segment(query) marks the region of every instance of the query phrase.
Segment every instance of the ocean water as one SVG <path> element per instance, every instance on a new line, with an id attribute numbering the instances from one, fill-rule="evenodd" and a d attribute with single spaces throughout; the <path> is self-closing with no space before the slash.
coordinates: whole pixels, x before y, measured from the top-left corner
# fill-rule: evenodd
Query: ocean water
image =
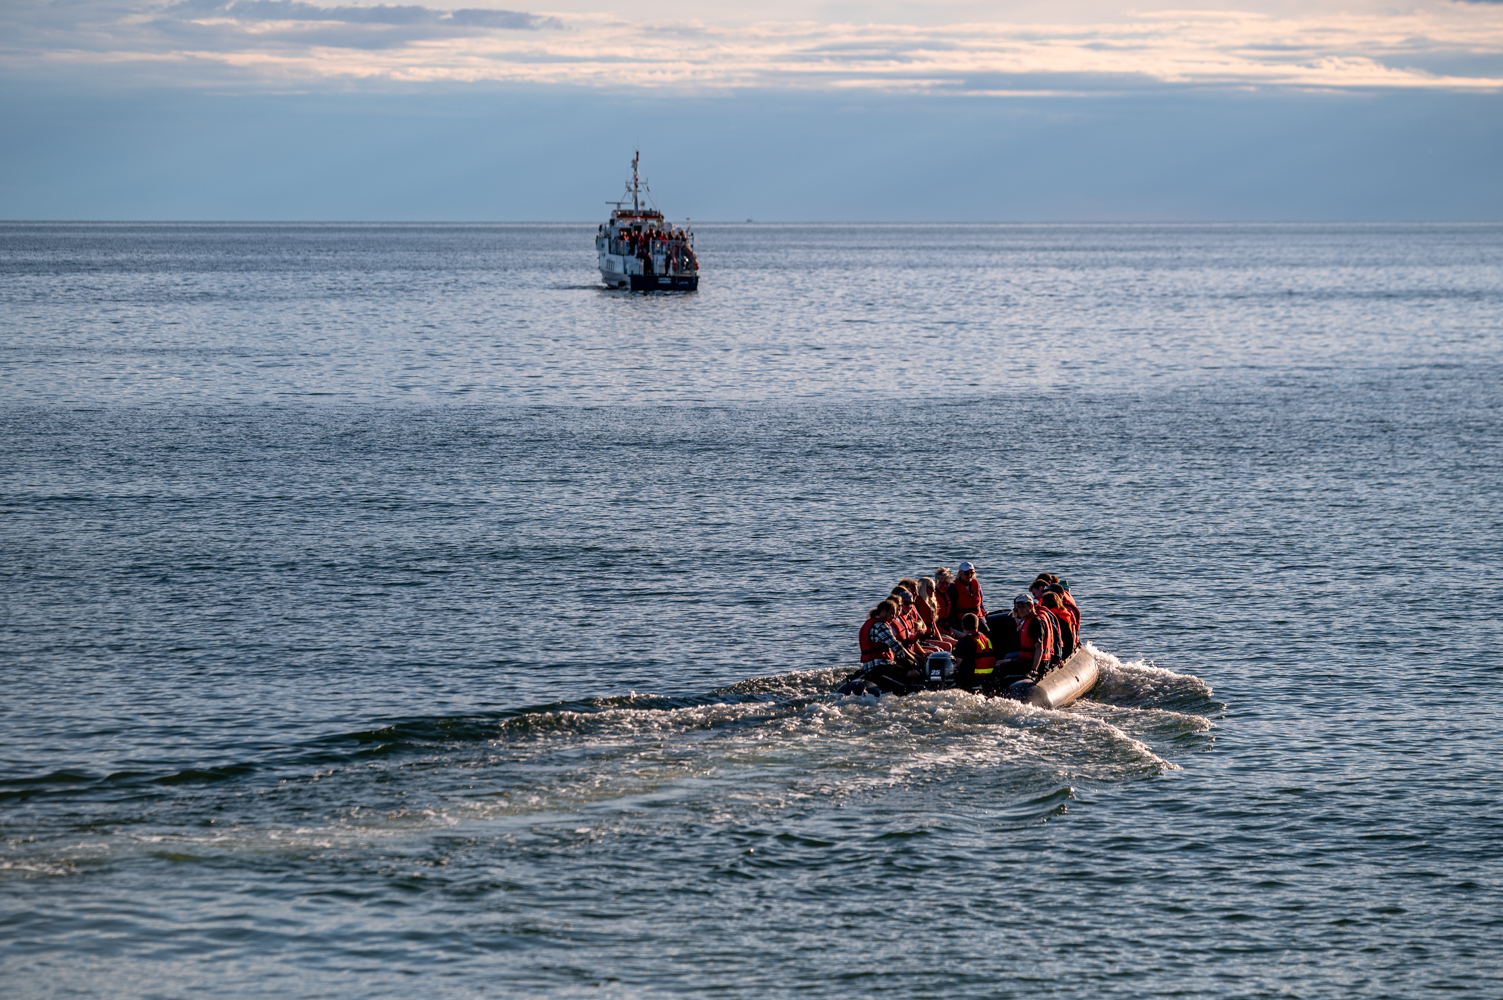
<path id="1" fill-rule="evenodd" d="M 1503 674 L 1503 226 L 699 226 L 703 284 L 696 295 L 640 296 L 599 289 L 588 226 L 1 225 L 0 244 L 0 979 L 5 997 L 1412 997 L 1503 994 L 1503 807 L 1496 691 Z M 973 559 L 993 607 L 1045 569 L 1069 578 L 1104 679 L 1091 701 L 1056 713 L 952 692 L 864 701 L 830 694 L 855 663 L 855 626 L 898 577 Z"/>

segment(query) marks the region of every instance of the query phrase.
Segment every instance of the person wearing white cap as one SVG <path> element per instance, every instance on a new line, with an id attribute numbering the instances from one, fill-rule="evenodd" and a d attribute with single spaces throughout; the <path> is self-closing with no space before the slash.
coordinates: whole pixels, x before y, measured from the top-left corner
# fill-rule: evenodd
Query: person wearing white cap
<path id="1" fill-rule="evenodd" d="M 965 614 L 975 614 L 980 624 L 980 629 L 983 633 L 991 635 L 986 625 L 986 615 L 981 587 L 973 564 L 969 561 L 960 563 L 955 581 L 948 586 L 947 599 L 950 628 L 956 631 L 962 631 L 961 620 Z"/>

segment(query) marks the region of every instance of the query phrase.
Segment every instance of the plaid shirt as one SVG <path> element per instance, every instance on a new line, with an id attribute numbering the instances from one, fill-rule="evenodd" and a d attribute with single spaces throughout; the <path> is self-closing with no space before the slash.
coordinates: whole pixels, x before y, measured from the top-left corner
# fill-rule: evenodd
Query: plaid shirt
<path id="1" fill-rule="evenodd" d="M 872 627 L 869 633 L 873 640 L 888 647 L 896 657 L 902 658 L 904 647 L 886 621 L 877 621 Z"/>

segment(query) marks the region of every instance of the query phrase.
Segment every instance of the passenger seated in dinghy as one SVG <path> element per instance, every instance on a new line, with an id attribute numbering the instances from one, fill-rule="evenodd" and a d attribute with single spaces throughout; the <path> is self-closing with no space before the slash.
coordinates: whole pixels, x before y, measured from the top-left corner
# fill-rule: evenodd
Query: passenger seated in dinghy
<path id="1" fill-rule="evenodd" d="M 956 639 L 946 634 L 942 627 L 937 603 L 935 597 L 935 580 L 926 577 L 918 580 L 918 590 L 915 600 L 915 606 L 925 626 L 925 637 L 945 650 L 954 650 Z"/>
<path id="2" fill-rule="evenodd" d="M 961 619 L 964 614 L 971 613 L 977 615 L 979 626 L 984 633 L 988 631 L 985 621 L 986 615 L 982 590 L 973 563 L 963 562 L 959 565 L 958 574 L 947 590 L 947 600 L 950 628 L 958 631 L 961 627 Z"/>
<path id="3" fill-rule="evenodd" d="M 1030 587 L 1030 591 L 1036 601 L 1040 601 L 1045 593 L 1052 592 L 1059 595 L 1072 619 L 1077 635 L 1080 629 L 1080 610 L 1069 591 L 1067 583 L 1054 574 L 1040 573 Z"/>
<path id="4" fill-rule="evenodd" d="M 918 634 L 915 620 L 917 616 L 912 605 L 912 595 L 902 585 L 895 586 L 886 600 L 893 602 L 897 609 L 896 613 L 890 624 L 894 633 L 905 646 L 912 647 L 916 644 Z"/>
<path id="5" fill-rule="evenodd" d="M 858 634 L 863 670 L 871 680 L 879 682 L 884 678 L 901 684 L 918 681 L 918 656 L 903 642 L 895 625 L 898 613 L 897 603 L 887 599 L 873 609 Z"/>
<path id="6" fill-rule="evenodd" d="M 924 613 L 926 603 L 900 586 L 894 592 L 893 596 L 900 601 L 900 615 L 905 623 L 910 639 L 926 652 L 941 650 L 949 650 L 953 645 L 953 641 L 936 633 Z"/>
<path id="7" fill-rule="evenodd" d="M 948 594 L 954 579 L 953 575 L 947 567 L 940 566 L 936 569 L 934 575 L 935 588 L 934 597 L 937 608 L 937 616 L 940 629 L 947 635 L 954 635 L 957 630 L 951 623 L 951 618 Z"/>
<path id="8" fill-rule="evenodd" d="M 1063 659 L 1068 659 L 1078 646 L 1078 634 L 1073 619 L 1058 593 L 1051 590 L 1045 593 L 1037 605 L 1054 617 L 1059 639 L 1059 656 Z"/>
<path id="9" fill-rule="evenodd" d="M 1014 598 L 1013 615 L 1021 648 L 1020 652 L 1007 654 L 999 664 L 999 673 L 1033 682 L 1038 680 L 1060 661 L 1057 648 L 1058 640 L 1051 616 L 1044 612 L 1035 604 L 1031 594 L 1023 593 Z"/>
<path id="10" fill-rule="evenodd" d="M 989 638 L 978 630 L 978 621 L 975 615 L 967 614 L 962 617 L 962 633 L 953 651 L 957 663 L 956 686 L 973 692 L 990 688 L 996 663 L 996 657 Z"/>
<path id="11" fill-rule="evenodd" d="M 902 642 L 918 655 L 918 659 L 922 660 L 924 655 L 941 648 L 927 633 L 926 627 L 916 607 L 913 594 L 901 585 L 894 588 L 889 599 L 898 605 L 899 610 L 892 626 Z"/>

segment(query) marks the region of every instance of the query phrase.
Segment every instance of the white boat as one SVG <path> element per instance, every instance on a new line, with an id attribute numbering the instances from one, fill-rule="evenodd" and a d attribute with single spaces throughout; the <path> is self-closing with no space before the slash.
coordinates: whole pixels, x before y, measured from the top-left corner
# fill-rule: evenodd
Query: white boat
<path id="1" fill-rule="evenodd" d="M 698 284 L 698 262 L 692 246 L 693 234 L 687 227 L 674 227 L 665 222 L 663 214 L 650 204 L 651 194 L 639 174 L 640 151 L 634 153 L 631 176 L 623 199 L 607 203 L 615 206 L 609 221 L 598 228 L 596 244 L 602 278 L 608 287 L 642 291 L 695 291 Z"/>

